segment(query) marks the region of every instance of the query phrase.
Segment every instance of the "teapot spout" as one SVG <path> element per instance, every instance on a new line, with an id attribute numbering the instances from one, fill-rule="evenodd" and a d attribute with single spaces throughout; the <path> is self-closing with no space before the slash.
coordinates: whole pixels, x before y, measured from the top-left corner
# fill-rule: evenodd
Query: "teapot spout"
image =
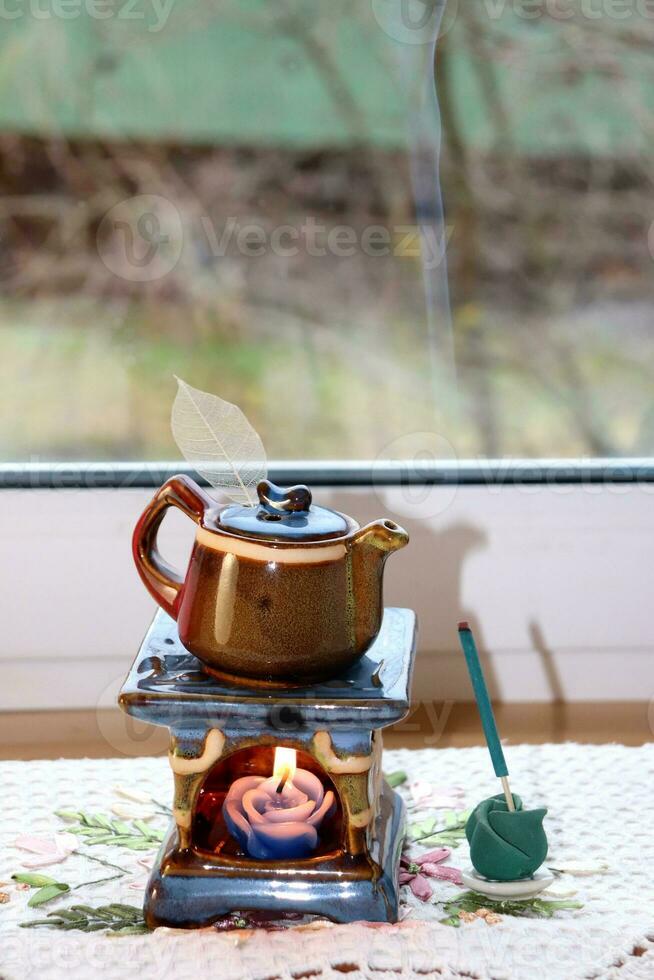
<path id="1" fill-rule="evenodd" d="M 392 521 L 383 519 L 371 523 L 358 530 L 353 537 L 351 558 L 354 607 L 354 631 L 356 648 L 362 652 L 366 650 L 378 635 L 383 615 L 383 574 L 386 561 L 390 554 L 408 544 L 409 537 L 406 531 Z"/>
<path id="2" fill-rule="evenodd" d="M 358 531 L 354 537 L 355 546 L 366 546 L 374 548 L 384 556 L 407 545 L 409 541 L 409 535 L 405 530 L 394 522 L 387 519 L 380 519 L 365 526 Z"/>

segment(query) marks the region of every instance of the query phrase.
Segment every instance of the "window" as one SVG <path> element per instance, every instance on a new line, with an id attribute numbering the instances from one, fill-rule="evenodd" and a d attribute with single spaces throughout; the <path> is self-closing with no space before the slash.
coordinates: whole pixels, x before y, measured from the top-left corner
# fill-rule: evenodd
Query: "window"
<path id="1" fill-rule="evenodd" d="M 654 354 L 650 187 L 654 23 L 647 4 L 605 0 L 447 0 L 174 0 L 65 0 L 12 0 L 0 14 L 0 386 L 0 487 L 52 487 L 51 491 L 3 493 L 0 520 L 4 683 L 0 710 L 110 707 L 154 608 L 130 565 L 128 537 L 154 486 L 180 467 L 169 424 L 175 375 L 239 403 L 261 432 L 279 481 L 321 483 L 320 501 L 364 521 L 387 515 L 407 527 L 413 544 L 387 571 L 387 603 L 414 607 L 420 620 L 419 690 L 425 699 L 468 699 L 452 626 L 469 617 L 490 660 L 494 693 L 508 700 L 640 699 L 651 686 L 651 631 L 641 585 L 647 580 L 654 485 L 652 373 Z M 162 529 L 162 550 L 183 569 L 193 525 L 171 514 Z"/>
<path id="2" fill-rule="evenodd" d="M 144 0 L 122 5 L 34 6 L 24 0 L 3 23 L 0 107 L 0 313 L 3 457 L 6 461 L 153 460 L 177 457 L 167 424 L 176 375 L 239 403 L 259 429 L 272 459 L 391 460 L 426 452 L 440 459 L 648 456 L 654 439 L 650 188 L 654 21 L 645 5 L 589 5 L 452 0 L 445 6 L 435 64 L 442 119 L 443 218 L 438 181 L 440 123 L 433 92 L 434 38 L 442 10 L 438 1 L 228 0 L 220 4 Z"/>

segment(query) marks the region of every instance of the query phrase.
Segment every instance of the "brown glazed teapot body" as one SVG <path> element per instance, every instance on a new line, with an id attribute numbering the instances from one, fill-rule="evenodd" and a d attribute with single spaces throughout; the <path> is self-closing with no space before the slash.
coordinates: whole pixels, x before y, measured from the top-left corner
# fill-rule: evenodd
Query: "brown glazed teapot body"
<path id="1" fill-rule="evenodd" d="M 133 535 L 133 555 L 141 578 L 159 605 L 177 621 L 181 642 L 213 672 L 234 681 L 301 685 L 334 676 L 357 661 L 374 641 L 381 625 L 383 568 L 387 555 L 408 543 L 408 534 L 391 521 L 378 521 L 361 528 L 350 518 L 325 508 L 311 507 L 311 494 L 305 486 L 283 490 L 265 481 L 258 486 L 259 508 L 233 506 L 220 510 L 215 501 L 191 479 L 178 475 L 163 485 L 141 516 Z M 199 525 L 185 578 L 165 563 L 156 549 L 156 533 L 169 506 L 176 506 Z"/>

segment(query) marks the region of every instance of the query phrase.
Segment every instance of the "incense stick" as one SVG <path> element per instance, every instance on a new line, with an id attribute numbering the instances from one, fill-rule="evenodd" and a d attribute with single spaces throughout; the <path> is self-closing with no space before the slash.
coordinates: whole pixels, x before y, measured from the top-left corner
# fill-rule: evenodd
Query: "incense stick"
<path id="1" fill-rule="evenodd" d="M 502 787 L 509 812 L 515 812 L 515 806 L 508 780 L 508 770 L 498 733 L 492 706 L 473 634 L 467 621 L 458 624 L 459 637 L 467 665 L 479 711 L 486 740 L 496 776 L 501 780 Z"/>

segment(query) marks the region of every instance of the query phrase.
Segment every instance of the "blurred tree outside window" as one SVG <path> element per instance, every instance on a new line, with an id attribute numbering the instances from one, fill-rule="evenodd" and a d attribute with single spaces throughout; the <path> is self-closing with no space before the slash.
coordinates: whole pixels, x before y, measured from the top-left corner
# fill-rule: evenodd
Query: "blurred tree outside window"
<path id="1" fill-rule="evenodd" d="M 177 457 L 168 423 L 177 376 L 238 403 L 261 432 L 271 459 L 376 459 L 412 453 L 412 434 L 433 433 L 451 457 L 651 456 L 654 451 L 653 209 L 651 205 L 654 129 L 654 7 L 639 2 L 518 0 L 395 0 L 144 0 L 70 4 L 64 17 L 57 0 L 21 0 L 0 21 L 0 380 L 4 407 L 0 421 L 3 460 L 133 460 Z"/>

